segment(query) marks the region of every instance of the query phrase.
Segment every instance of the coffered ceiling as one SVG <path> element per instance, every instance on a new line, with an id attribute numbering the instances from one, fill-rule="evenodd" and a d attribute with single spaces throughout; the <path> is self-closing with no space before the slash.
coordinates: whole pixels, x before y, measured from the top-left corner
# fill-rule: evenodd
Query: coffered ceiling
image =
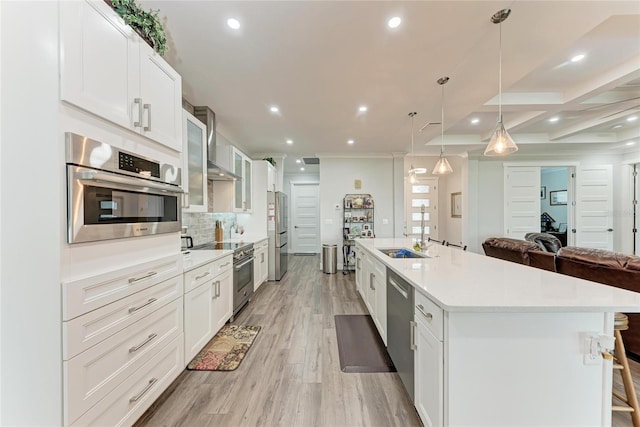
<path id="1" fill-rule="evenodd" d="M 184 96 L 194 105 L 209 105 L 217 114 L 220 132 L 251 153 L 286 154 L 289 159 L 319 155 L 379 155 L 411 151 L 411 128 L 408 113 L 416 110 L 414 154 L 438 155 L 441 131 L 440 124 L 427 125 L 421 133 L 417 131 L 428 122 L 440 123 L 442 89 L 436 82 L 440 76 L 451 77 L 444 87 L 444 144 L 447 154 L 481 153 L 496 122 L 498 107 L 499 26 L 490 22 L 491 15 L 504 7 L 512 8 L 511 16 L 502 24 L 502 100 L 505 125 L 524 153 L 557 150 L 614 150 L 620 152 L 640 149 L 640 2 L 636 1 L 315 1 L 155 1 L 141 1 L 144 8 L 159 9 L 169 38 L 170 51 L 164 57 L 182 74 Z M 402 24 L 393 30 L 386 24 L 392 16 L 402 17 Z M 234 30 L 227 25 L 228 17 L 238 19 L 241 28 Z M 586 55 L 580 62 L 570 61 L 578 54 Z M 277 114 L 269 109 L 278 106 Z"/>

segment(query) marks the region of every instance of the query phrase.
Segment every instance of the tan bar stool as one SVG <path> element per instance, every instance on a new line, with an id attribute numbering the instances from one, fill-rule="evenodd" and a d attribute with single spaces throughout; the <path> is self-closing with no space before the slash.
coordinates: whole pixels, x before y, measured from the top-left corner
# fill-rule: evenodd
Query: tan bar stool
<path id="1" fill-rule="evenodd" d="M 614 326 L 615 345 L 613 369 L 620 371 L 625 391 L 626 397 L 613 390 L 613 396 L 617 399 L 627 404 L 627 406 L 612 405 L 612 411 L 622 411 L 631 413 L 632 422 L 634 427 L 640 427 L 640 410 L 628 361 L 626 355 L 624 345 L 620 331 L 628 329 L 628 317 L 622 313 L 615 313 Z"/>

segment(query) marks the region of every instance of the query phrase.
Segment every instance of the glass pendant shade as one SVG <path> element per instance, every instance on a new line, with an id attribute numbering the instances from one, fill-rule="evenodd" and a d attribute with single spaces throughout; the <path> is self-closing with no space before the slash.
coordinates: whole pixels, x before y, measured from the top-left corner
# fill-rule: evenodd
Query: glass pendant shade
<path id="1" fill-rule="evenodd" d="M 501 156 L 510 154 L 519 150 L 517 146 L 505 128 L 501 119 L 498 123 L 484 152 L 484 156 Z"/>
<path id="2" fill-rule="evenodd" d="M 453 170 L 450 164 L 446 158 L 441 156 L 435 166 L 432 172 L 432 174 L 437 175 L 444 175 L 449 174 L 453 172 Z"/>

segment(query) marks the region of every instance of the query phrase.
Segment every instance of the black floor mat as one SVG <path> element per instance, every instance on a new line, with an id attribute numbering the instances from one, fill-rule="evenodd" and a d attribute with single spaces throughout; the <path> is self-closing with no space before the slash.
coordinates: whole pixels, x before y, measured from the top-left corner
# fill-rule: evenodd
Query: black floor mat
<path id="1" fill-rule="evenodd" d="M 396 372 L 396 370 L 372 319 L 370 315 L 335 315 L 335 321 L 340 362 L 341 370 L 347 373 Z"/>

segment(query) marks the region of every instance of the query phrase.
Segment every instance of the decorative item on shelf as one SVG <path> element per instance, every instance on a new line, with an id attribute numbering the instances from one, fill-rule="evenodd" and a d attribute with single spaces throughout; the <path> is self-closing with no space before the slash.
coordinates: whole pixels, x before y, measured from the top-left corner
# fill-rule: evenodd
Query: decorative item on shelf
<path id="1" fill-rule="evenodd" d="M 416 177 L 417 174 L 424 174 L 427 172 L 426 168 L 416 168 L 411 164 L 408 172 L 408 176 L 411 183 L 415 183 L 417 178 Z M 411 112 L 407 114 L 411 120 L 411 154 L 413 157 L 414 147 L 414 132 L 413 119 L 417 112 Z"/>
<path id="2" fill-rule="evenodd" d="M 137 32 L 155 51 L 162 55 L 168 51 L 166 35 L 162 24 L 158 16 L 159 10 L 150 9 L 148 12 L 143 10 L 134 0 L 104 0 L 109 5 L 123 18 L 124 22 Z"/>
<path id="3" fill-rule="evenodd" d="M 491 20 L 494 24 L 499 24 L 500 28 L 499 49 L 499 106 L 498 123 L 484 152 L 484 156 L 500 156 L 514 153 L 519 149 L 505 128 L 503 123 L 502 110 L 502 100 L 501 96 L 502 90 L 502 31 L 502 22 L 507 19 L 510 14 L 511 10 L 507 8 L 499 11 L 492 15 Z"/>
<path id="4" fill-rule="evenodd" d="M 274 157 L 266 157 L 262 159 L 268 162 L 273 166 L 275 167 L 276 165 L 276 161 L 272 158 Z"/>
<path id="5" fill-rule="evenodd" d="M 444 76 L 436 81 L 441 86 L 442 90 L 441 97 L 441 145 L 440 156 L 438 161 L 433 169 L 432 174 L 439 175 L 444 175 L 449 174 L 453 172 L 452 168 L 446 157 L 444 157 L 444 85 L 449 81 L 449 77 Z"/>

